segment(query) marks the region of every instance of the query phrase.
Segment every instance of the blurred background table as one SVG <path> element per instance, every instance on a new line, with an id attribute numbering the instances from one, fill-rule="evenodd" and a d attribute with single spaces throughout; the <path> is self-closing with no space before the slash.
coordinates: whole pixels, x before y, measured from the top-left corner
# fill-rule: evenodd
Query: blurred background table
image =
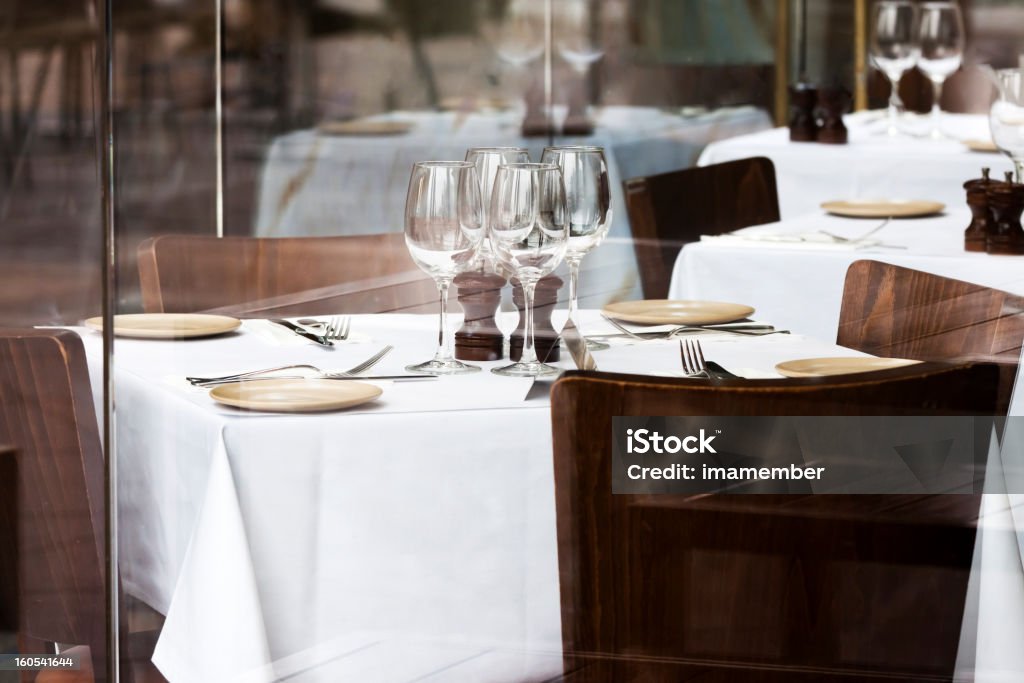
<path id="1" fill-rule="evenodd" d="M 867 111 L 845 116 L 845 122 L 849 130 L 849 145 L 790 142 L 788 129 L 781 127 L 711 143 L 701 155 L 698 164 L 702 166 L 749 157 L 766 156 L 775 164 L 781 213 L 783 219 L 796 217 L 818 209 L 822 202 L 837 199 L 867 198 L 924 199 L 939 201 L 951 207 L 964 205 L 963 181 L 980 176 L 980 167 L 992 167 L 992 177 L 1001 179 L 1004 171 L 1012 170 L 1012 163 L 1002 154 L 970 151 L 962 141 L 991 139 L 986 115 L 943 113 L 943 129 L 950 140 L 935 140 L 907 135 L 891 138 L 885 134 L 886 121 L 884 111 Z M 927 130 L 925 122 L 915 124 L 915 129 Z"/>
<path id="2" fill-rule="evenodd" d="M 410 171 L 415 161 L 463 159 L 468 148 L 480 146 L 524 146 L 537 162 L 548 138 L 523 138 L 520 129 L 522 113 L 510 110 L 501 112 L 442 112 L 412 111 L 396 112 L 363 120 L 408 122 L 409 133 L 386 136 L 333 135 L 305 129 L 276 138 L 269 148 L 261 177 L 258 204 L 253 233 L 258 236 L 301 236 L 359 234 L 402 231 L 404 206 Z M 586 144 L 606 147 L 615 216 L 610 236 L 629 237 L 621 187 L 622 179 L 692 166 L 703 149 L 713 141 L 768 128 L 771 120 L 765 111 L 751 107 L 729 108 L 683 115 L 683 111 L 643 107 L 610 106 L 595 110 L 596 133 L 586 138 L 558 138 L 560 144 Z"/>
<path id="3" fill-rule="evenodd" d="M 676 262 L 669 294 L 673 298 L 740 301 L 756 308 L 758 318 L 771 321 L 777 327 L 801 332 L 822 339 L 835 339 L 846 270 L 852 261 L 868 258 L 1024 295 L 1024 257 L 998 256 L 963 251 L 963 233 L 970 220 L 967 209 L 955 208 L 944 214 L 927 218 L 894 220 L 872 237 L 887 246 L 858 248 L 854 245 L 773 243 L 764 241 L 710 240 L 685 245 Z M 811 234 L 823 229 L 847 237 L 860 236 L 879 224 L 879 220 L 842 218 L 828 215 L 818 210 L 793 218 L 740 231 L 738 235 Z"/>

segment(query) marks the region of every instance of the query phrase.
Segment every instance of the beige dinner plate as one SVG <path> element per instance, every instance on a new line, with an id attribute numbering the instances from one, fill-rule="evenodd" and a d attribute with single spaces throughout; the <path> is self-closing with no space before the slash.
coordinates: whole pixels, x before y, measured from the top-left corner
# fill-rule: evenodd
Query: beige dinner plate
<path id="1" fill-rule="evenodd" d="M 664 324 L 683 325 L 704 325 L 730 322 L 748 317 L 753 314 L 755 309 L 745 305 L 722 302 L 683 300 L 641 300 L 621 302 L 607 305 L 602 309 L 604 314 L 619 321 L 639 324 L 660 325 Z"/>
<path id="2" fill-rule="evenodd" d="M 942 212 L 946 208 L 944 203 L 926 200 L 852 199 L 854 200 L 837 200 L 825 202 L 820 206 L 827 212 L 838 216 L 865 218 L 899 218 L 927 216 Z"/>
<path id="3" fill-rule="evenodd" d="M 969 150 L 977 152 L 999 152 L 998 148 L 992 140 L 974 139 L 963 140 L 963 143 Z"/>
<path id="4" fill-rule="evenodd" d="M 866 357 L 827 357 L 825 358 L 812 358 L 787 361 L 778 364 L 774 367 L 778 373 L 787 377 L 817 377 L 878 371 L 916 364 L 922 361 L 894 358 Z"/>
<path id="5" fill-rule="evenodd" d="M 114 336 L 125 337 L 161 339 L 177 339 L 213 336 L 233 331 L 241 325 L 241 321 L 233 317 L 205 314 L 155 313 L 149 314 L 123 314 L 114 316 Z M 101 332 L 103 328 L 102 317 L 94 317 L 85 321 L 85 325 Z"/>
<path id="6" fill-rule="evenodd" d="M 372 401 L 381 395 L 383 389 L 374 385 L 356 381 L 340 381 L 321 379 L 277 379 L 234 383 L 217 386 L 210 391 L 210 395 L 214 400 L 226 405 L 244 409 L 271 412 L 318 412 L 344 409 Z"/>
<path id="7" fill-rule="evenodd" d="M 406 121 L 386 120 L 358 120 L 344 121 L 324 122 L 320 124 L 317 129 L 321 134 L 332 135 L 379 136 L 398 135 L 408 133 L 412 128 L 412 124 Z"/>

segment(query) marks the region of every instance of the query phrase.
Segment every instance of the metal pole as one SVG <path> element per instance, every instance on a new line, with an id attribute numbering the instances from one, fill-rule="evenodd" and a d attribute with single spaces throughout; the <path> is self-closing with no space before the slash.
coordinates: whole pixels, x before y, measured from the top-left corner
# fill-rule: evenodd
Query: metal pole
<path id="1" fill-rule="evenodd" d="M 215 0 L 215 153 L 216 157 L 215 208 L 216 236 L 224 237 L 224 204 L 223 200 L 224 188 L 223 110 L 222 92 L 223 88 L 223 66 L 222 62 L 223 46 L 223 0 Z"/>
<path id="2" fill-rule="evenodd" d="M 102 9 L 102 35 L 96 39 L 98 48 L 95 53 L 100 62 L 94 72 L 99 72 L 101 89 L 100 106 L 102 121 L 102 141 L 99 149 L 103 236 L 102 269 L 103 361 L 103 387 L 105 402 L 102 421 L 105 482 L 104 495 L 104 512 L 106 536 L 106 579 L 105 583 L 107 614 L 107 681 L 119 683 L 120 632 L 118 576 L 117 463 L 115 441 L 115 409 L 113 373 L 114 338 L 113 316 L 116 309 L 117 273 L 115 219 L 114 80 L 113 62 L 114 58 L 113 0 L 99 0 L 98 4 Z"/>
<path id="3" fill-rule="evenodd" d="M 776 11 L 775 70 L 774 104 L 776 125 L 781 126 L 786 125 L 788 118 L 789 45 L 789 0 L 776 0 Z"/>
<path id="4" fill-rule="evenodd" d="M 548 139 L 549 145 L 554 144 L 553 82 L 552 64 L 553 48 L 553 17 L 552 0 L 545 0 L 544 9 L 544 35 L 545 39 L 544 58 L 544 84 L 545 118 L 548 129 Z"/>

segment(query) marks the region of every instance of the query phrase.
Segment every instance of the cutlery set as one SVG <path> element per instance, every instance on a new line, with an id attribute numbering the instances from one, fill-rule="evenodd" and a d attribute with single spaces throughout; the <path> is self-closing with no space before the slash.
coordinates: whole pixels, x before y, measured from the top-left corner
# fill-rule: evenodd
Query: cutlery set
<path id="1" fill-rule="evenodd" d="M 329 319 L 326 323 L 313 319 L 301 319 L 296 323 L 283 319 L 269 319 L 269 322 L 285 327 L 299 336 L 325 347 L 334 347 L 334 341 L 345 341 L 348 337 L 352 318 L 348 316 L 336 316 Z M 322 330 L 318 334 L 317 330 Z"/>
<path id="2" fill-rule="evenodd" d="M 667 331 L 645 332 L 634 332 L 609 316 L 601 316 L 609 323 L 621 332 L 621 334 L 603 335 L 595 335 L 600 338 L 626 337 L 641 340 L 667 340 L 684 333 L 716 332 L 747 336 L 763 336 L 773 334 L 789 334 L 789 330 L 777 330 L 771 325 L 749 321 L 718 324 L 700 325 L 682 325 Z"/>
<path id="3" fill-rule="evenodd" d="M 315 366 L 308 364 L 295 364 L 217 377 L 187 377 L 186 379 L 194 386 L 206 388 L 231 383 L 276 379 L 306 379 L 345 380 L 416 380 L 437 379 L 430 375 L 403 374 L 366 376 L 362 374 L 380 362 L 395 347 L 388 345 L 366 360 L 344 371 L 326 372 Z M 314 377 L 273 375 L 269 373 L 293 369 L 308 369 L 317 373 Z"/>

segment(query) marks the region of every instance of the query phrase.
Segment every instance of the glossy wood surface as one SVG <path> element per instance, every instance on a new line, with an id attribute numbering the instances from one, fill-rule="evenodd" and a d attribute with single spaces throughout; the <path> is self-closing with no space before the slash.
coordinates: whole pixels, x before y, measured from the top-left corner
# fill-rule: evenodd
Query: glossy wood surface
<path id="1" fill-rule="evenodd" d="M 407 274 L 419 281 L 428 279 L 410 259 L 402 233 L 335 237 L 286 238 L 216 237 L 180 235 L 167 235 L 145 240 L 139 247 L 139 269 L 144 309 L 148 312 L 194 312 L 240 305 L 383 276 Z M 297 315 L 308 311 L 293 305 Z"/>
<path id="2" fill-rule="evenodd" d="M 19 593 L 18 568 L 18 541 L 17 528 L 18 518 L 17 493 L 18 489 L 16 451 L 13 447 L 0 443 L 0 632 L 18 633 L 18 597 Z"/>
<path id="3" fill-rule="evenodd" d="M 982 361 L 999 365 L 1001 374 L 999 409 L 1006 410 L 1024 340 L 1024 297 L 983 286 L 871 260 L 860 260 L 850 265 L 846 277 L 837 336 L 838 344 L 879 356 L 938 361 Z"/>
<path id="4" fill-rule="evenodd" d="M 624 182 L 624 192 L 645 299 L 667 298 L 673 268 L 680 249 L 687 243 L 699 241 L 701 235 L 718 235 L 749 226 L 778 221 L 780 217 L 774 166 L 768 157 L 755 157 L 645 177 L 629 179 Z"/>
<path id="5" fill-rule="evenodd" d="M 18 448 L 19 518 L 20 641 L 34 653 L 50 642 L 90 646 L 97 681 L 107 681 L 105 661 L 105 623 L 103 458 L 82 340 L 74 333 L 63 330 L 0 330 L 0 441 Z"/>
<path id="6" fill-rule="evenodd" d="M 846 496 L 712 495 L 699 498 L 668 495 L 611 495 L 611 433 L 613 416 L 696 415 L 878 415 L 991 414 L 995 407 L 996 368 L 986 365 L 951 367 L 926 364 L 857 377 L 725 382 L 713 387 L 704 381 L 571 372 L 554 384 L 552 406 L 563 640 L 569 680 L 730 680 L 859 680 L 888 675 L 904 680 L 949 680 L 957 650 L 979 504 L 979 496 Z"/>

